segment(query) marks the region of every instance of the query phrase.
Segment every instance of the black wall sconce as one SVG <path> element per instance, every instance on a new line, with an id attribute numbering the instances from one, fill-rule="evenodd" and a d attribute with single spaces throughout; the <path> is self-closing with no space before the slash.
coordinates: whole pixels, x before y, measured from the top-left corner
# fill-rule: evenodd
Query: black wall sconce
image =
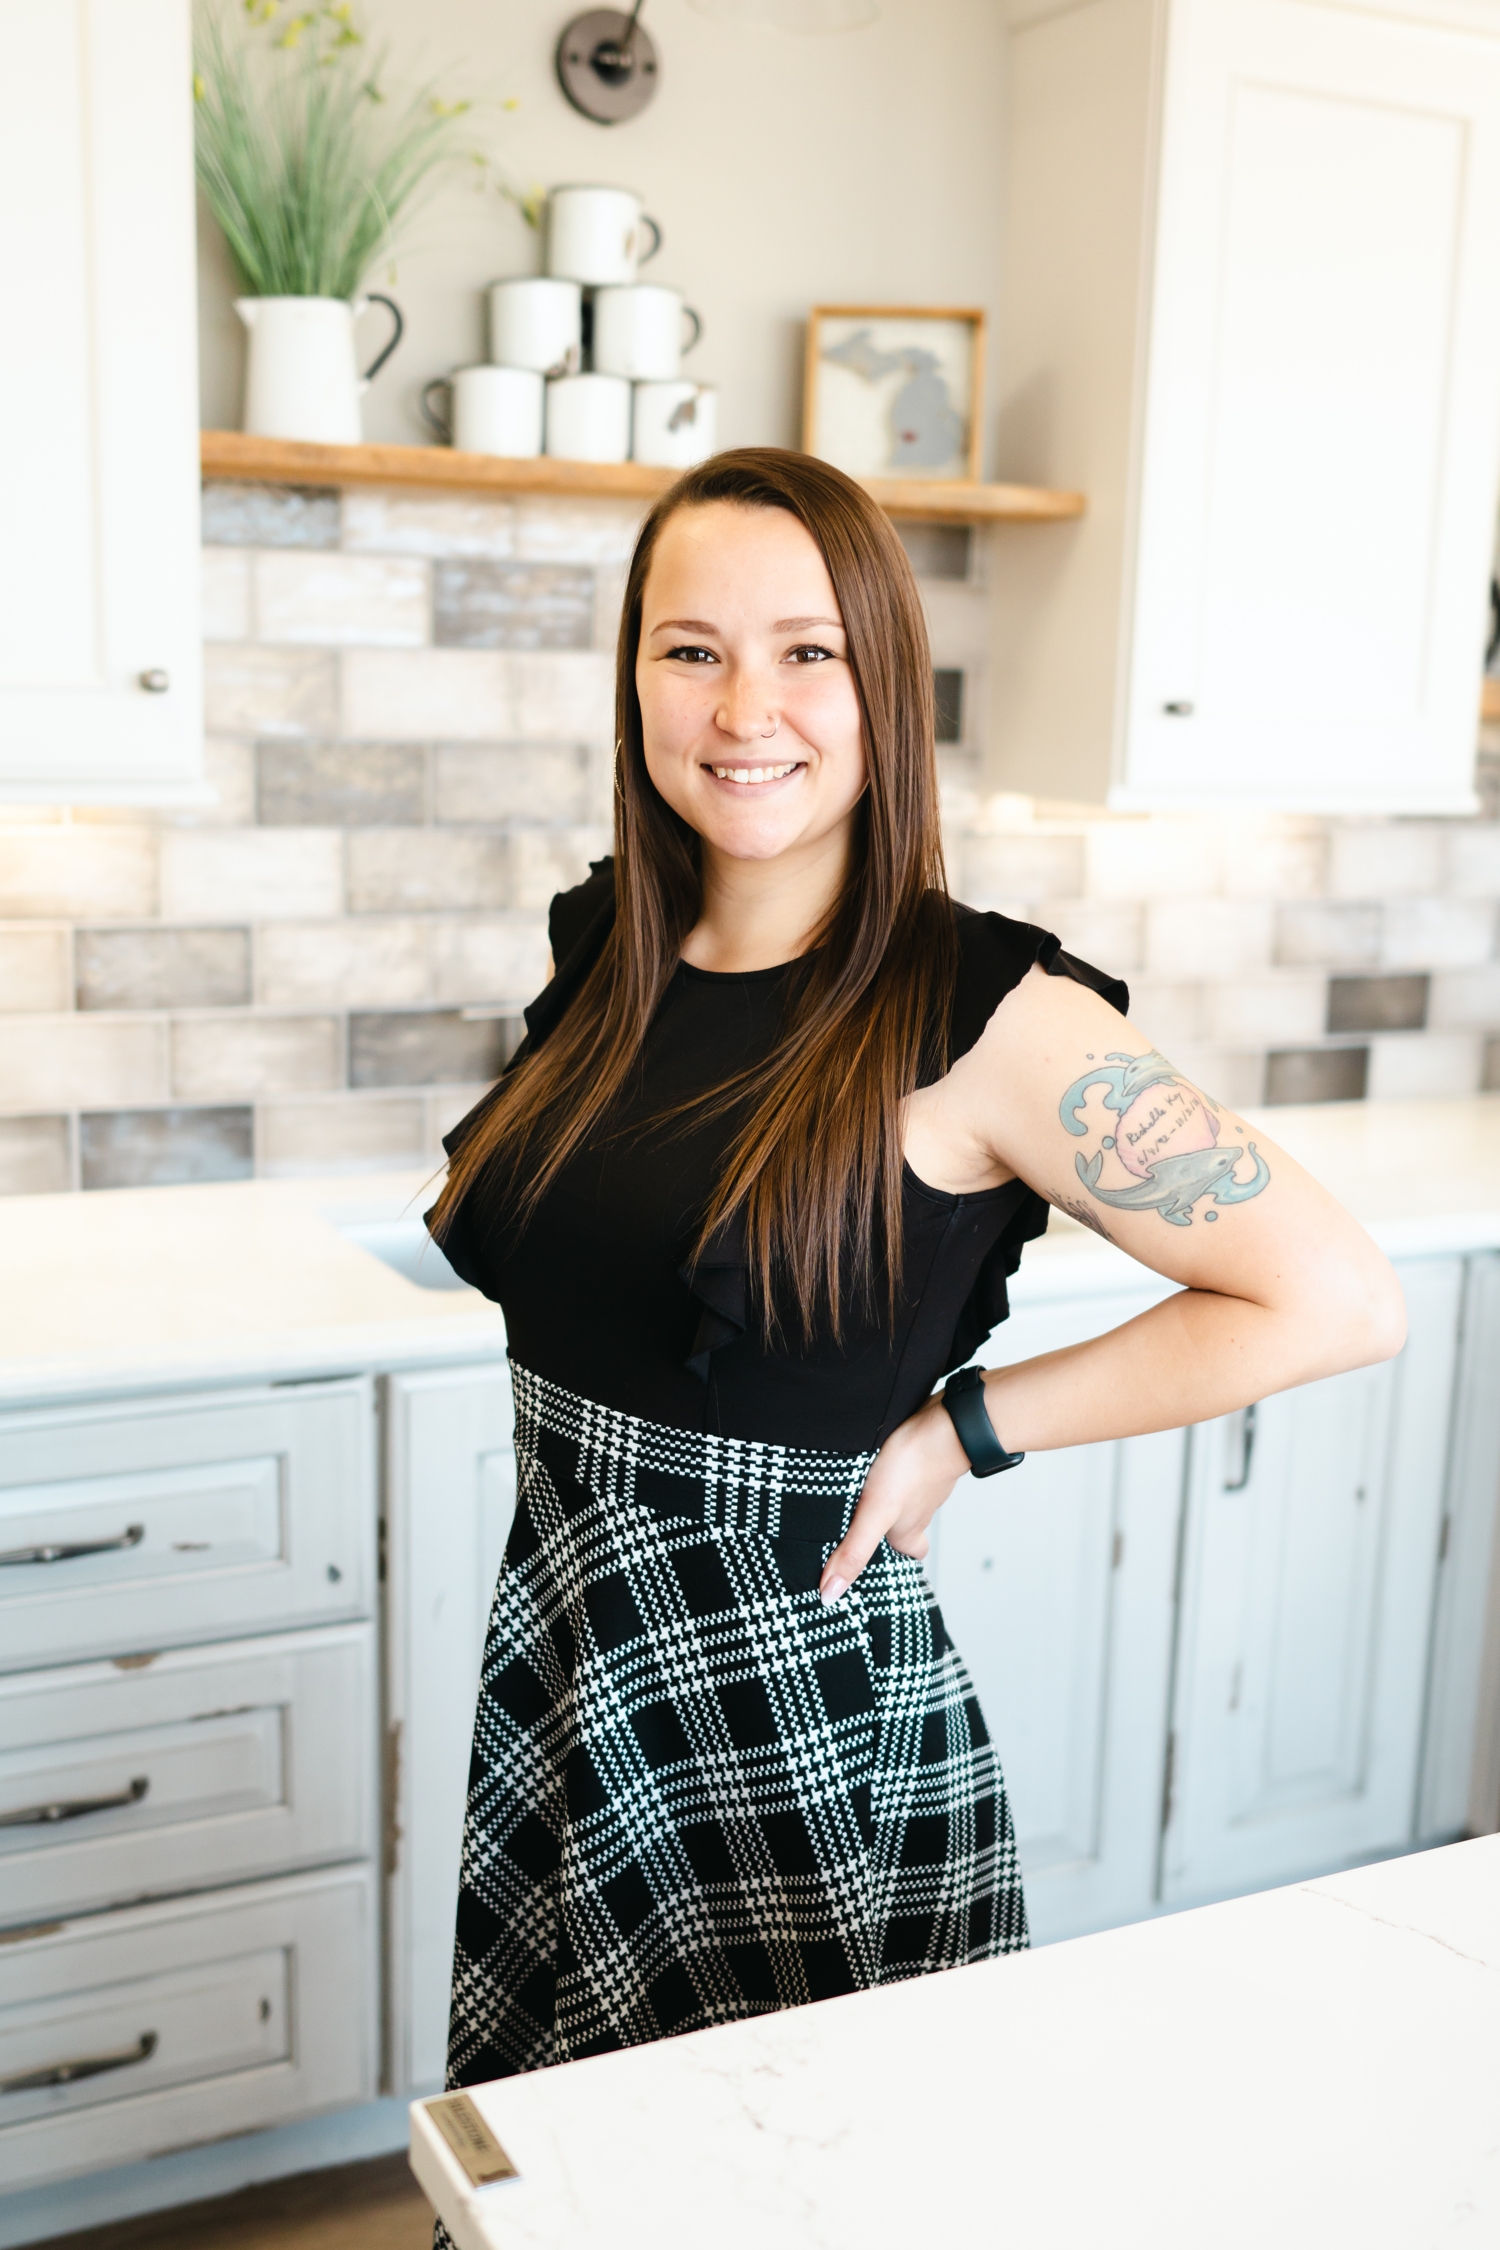
<path id="1" fill-rule="evenodd" d="M 654 43 L 639 21 L 644 0 L 638 0 L 629 14 L 617 9 L 590 9 L 568 22 L 558 41 L 554 60 L 561 89 L 574 108 L 594 122 L 607 125 L 624 122 L 640 113 L 652 99 L 659 80 L 659 60 Z"/>

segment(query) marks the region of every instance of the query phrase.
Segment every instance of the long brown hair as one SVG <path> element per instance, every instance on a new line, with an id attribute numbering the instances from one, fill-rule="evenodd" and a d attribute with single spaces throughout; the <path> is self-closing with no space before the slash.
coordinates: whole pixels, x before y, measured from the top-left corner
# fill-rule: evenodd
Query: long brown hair
<path id="1" fill-rule="evenodd" d="M 884 512 L 844 473 L 807 455 L 757 447 L 720 454 L 680 478 L 644 520 L 626 584 L 616 662 L 615 926 L 586 979 L 552 1034 L 511 1073 L 455 1153 L 433 1220 L 440 1240 L 462 1199 L 496 1165 L 522 1224 L 570 1156 L 607 1118 L 627 1082 L 701 907 L 700 838 L 660 796 L 648 775 L 636 678 L 644 589 L 661 528 L 680 509 L 717 503 L 786 510 L 805 526 L 821 552 L 837 597 L 861 713 L 869 782 L 855 814 L 846 882 L 798 965 L 779 1041 L 764 1063 L 705 1093 L 691 1109 L 734 1106 L 742 1113 L 698 1239 L 699 1253 L 722 1228 L 739 1221 L 768 1333 L 776 1330 L 778 1296 L 795 1305 L 805 1337 L 821 1319 L 837 1338 L 849 1294 L 867 1298 L 883 1247 L 893 1308 L 900 1273 L 902 1164 L 900 1107 L 931 1051 L 940 1065 L 956 948 L 943 871 L 934 747 L 933 681 L 925 621 L 909 561 Z"/>

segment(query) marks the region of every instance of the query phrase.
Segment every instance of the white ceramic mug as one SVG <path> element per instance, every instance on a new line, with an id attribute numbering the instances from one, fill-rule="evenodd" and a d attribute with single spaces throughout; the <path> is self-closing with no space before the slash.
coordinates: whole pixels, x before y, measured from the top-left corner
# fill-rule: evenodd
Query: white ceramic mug
<path id="1" fill-rule="evenodd" d="M 686 381 L 645 381 L 633 386 L 631 457 L 636 461 L 663 467 L 684 468 L 695 465 L 716 451 L 717 395 L 715 390 Z"/>
<path id="2" fill-rule="evenodd" d="M 495 365 L 552 375 L 577 373 L 581 365 L 582 289 L 576 280 L 529 276 L 496 281 L 489 289 L 490 359 Z"/>
<path id="3" fill-rule="evenodd" d="M 599 288 L 593 300 L 592 365 L 596 371 L 624 376 L 632 380 L 674 380 L 679 376 L 682 357 L 693 349 L 702 335 L 702 319 L 675 290 L 660 285 L 637 283 Z M 684 342 L 684 325 L 689 323 L 691 331 Z"/>
<path id="4" fill-rule="evenodd" d="M 516 458 L 534 458 L 541 454 L 544 416 L 544 377 L 532 370 L 478 364 L 458 370 L 452 376 L 433 378 L 421 393 L 422 414 L 443 441 L 458 450 Z M 444 390 L 450 394 L 447 412 L 435 400 Z"/>
<path id="5" fill-rule="evenodd" d="M 254 297 L 235 300 L 235 310 L 250 333 L 243 426 L 247 433 L 311 442 L 357 444 L 362 438 L 359 396 L 399 343 L 404 327 L 400 311 L 390 298 L 374 293 L 350 301 L 321 297 Z M 354 324 L 371 303 L 379 303 L 391 313 L 395 326 L 385 346 L 361 376 L 355 351 Z"/>
<path id="6" fill-rule="evenodd" d="M 629 457 L 631 410 L 631 386 L 624 379 L 604 374 L 586 373 L 552 380 L 547 384 L 545 452 L 550 456 L 583 461 L 620 462 Z"/>
<path id="7" fill-rule="evenodd" d="M 633 282 L 638 267 L 658 252 L 662 238 L 658 222 L 642 213 L 640 197 L 630 190 L 610 187 L 578 185 L 555 188 L 549 195 L 547 217 L 547 263 L 549 275 L 593 286 Z"/>

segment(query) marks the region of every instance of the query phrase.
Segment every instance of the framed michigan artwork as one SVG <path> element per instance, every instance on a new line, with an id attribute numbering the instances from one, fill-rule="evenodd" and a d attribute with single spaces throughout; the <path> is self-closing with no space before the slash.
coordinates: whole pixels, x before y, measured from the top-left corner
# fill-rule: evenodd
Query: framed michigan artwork
<path id="1" fill-rule="evenodd" d="M 979 481 L 985 318 L 981 310 L 858 306 L 814 307 L 808 320 L 803 449 L 857 477 Z"/>

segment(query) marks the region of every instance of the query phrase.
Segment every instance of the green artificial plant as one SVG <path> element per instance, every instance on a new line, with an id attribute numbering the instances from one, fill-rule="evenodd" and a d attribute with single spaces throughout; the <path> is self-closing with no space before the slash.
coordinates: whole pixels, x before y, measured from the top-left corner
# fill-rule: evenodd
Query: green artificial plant
<path id="1" fill-rule="evenodd" d="M 196 0 L 194 41 L 197 172 L 204 197 L 225 238 L 247 295 L 351 298 L 438 167 L 461 153 L 454 128 L 471 105 L 442 100 L 429 80 L 398 105 L 389 102 L 379 83 L 385 55 L 371 55 L 348 0 L 292 11 L 279 0 Z"/>

